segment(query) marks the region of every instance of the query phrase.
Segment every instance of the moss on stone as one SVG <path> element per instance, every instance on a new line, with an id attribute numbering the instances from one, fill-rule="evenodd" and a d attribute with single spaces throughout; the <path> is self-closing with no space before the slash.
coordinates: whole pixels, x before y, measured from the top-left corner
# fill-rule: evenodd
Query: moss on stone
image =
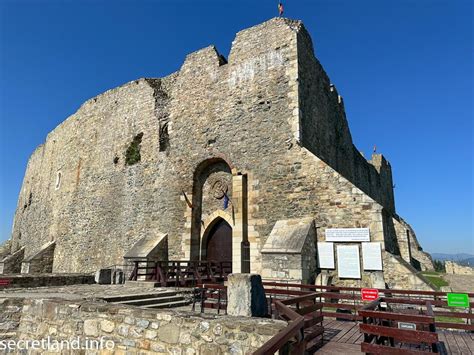
<path id="1" fill-rule="evenodd" d="M 135 136 L 133 140 L 130 144 L 126 151 L 125 156 L 125 164 L 129 166 L 133 165 L 141 161 L 141 156 L 140 151 L 143 134 L 144 133 L 139 133 L 139 134 Z"/>

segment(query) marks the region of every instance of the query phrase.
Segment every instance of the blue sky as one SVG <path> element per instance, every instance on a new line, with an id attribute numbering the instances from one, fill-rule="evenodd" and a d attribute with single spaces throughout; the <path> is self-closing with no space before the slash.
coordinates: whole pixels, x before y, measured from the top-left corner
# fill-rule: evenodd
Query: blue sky
<path id="1" fill-rule="evenodd" d="M 285 16 L 303 20 L 313 39 L 316 54 L 343 98 L 355 145 L 369 157 L 374 145 L 391 161 L 394 175 L 397 212 L 412 224 L 424 248 L 432 252 L 474 252 L 473 218 L 473 9 L 471 0 L 398 0 L 394 1 L 336 0 L 284 0 Z M 78 109 L 84 101 L 104 91 L 140 77 L 161 77 L 179 69 L 186 54 L 213 43 L 227 57 L 235 32 L 276 16 L 277 0 L 203 1 L 91 1 L 46 1 L 0 0 L 0 241 L 9 237 L 18 194 L 29 156 L 53 128 Z"/>

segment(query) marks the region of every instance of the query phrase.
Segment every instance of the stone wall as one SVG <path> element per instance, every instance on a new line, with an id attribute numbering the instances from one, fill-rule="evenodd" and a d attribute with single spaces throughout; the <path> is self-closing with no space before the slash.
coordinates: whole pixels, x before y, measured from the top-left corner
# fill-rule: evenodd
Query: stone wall
<path id="1" fill-rule="evenodd" d="M 0 244 L 0 260 L 1 260 L 5 257 L 11 253 L 12 242 L 11 239 L 9 239 Z"/>
<path id="2" fill-rule="evenodd" d="M 214 355 L 231 353 L 248 354 L 252 353 L 278 332 L 286 326 L 286 322 L 265 319 L 238 317 L 220 317 L 215 315 L 186 312 L 154 310 L 86 301 L 78 302 L 59 300 L 25 300 L 21 303 L 15 300 L 8 300 L 0 303 L 0 320 L 7 319 L 4 326 L 10 333 L 15 332 L 16 339 L 45 339 L 49 336 L 53 340 L 68 340 L 79 337 L 82 341 L 86 339 L 97 340 L 101 338 L 114 342 L 114 352 L 138 353 L 143 352 L 181 354 L 205 354 Z"/>
<path id="3" fill-rule="evenodd" d="M 16 288 L 32 288 L 41 287 L 62 286 L 80 284 L 95 284 L 94 275 L 86 274 L 70 274 L 63 273 L 59 274 L 11 274 L 2 276 L 2 279 L 6 279 L 10 281 L 9 287 Z"/>
<path id="4" fill-rule="evenodd" d="M 390 164 L 380 155 L 374 154 L 369 162 L 362 156 L 353 144 L 344 108 L 343 100 L 330 80 L 319 62 L 315 57 L 312 41 L 307 31 L 302 26 L 298 34 L 298 78 L 299 86 L 298 90 L 300 111 L 301 133 L 301 144 L 308 149 L 353 183 L 392 213 L 395 211 L 391 170 Z"/>
<path id="5" fill-rule="evenodd" d="M 21 247 L 20 249 L 16 250 L 13 254 L 7 255 L 2 259 L 0 259 L 0 274 L 11 274 L 20 273 L 21 271 L 22 261 L 24 260 L 25 248 L 26 247 Z"/>
<path id="6" fill-rule="evenodd" d="M 51 273 L 53 269 L 54 253 L 56 244 L 54 241 L 46 244 L 35 254 L 23 260 L 21 269 L 21 273 Z"/>
<path id="7" fill-rule="evenodd" d="M 474 268 L 470 266 L 466 266 L 460 265 L 457 263 L 453 261 L 445 261 L 445 266 L 446 274 L 450 274 L 469 275 L 474 275 Z"/>
<path id="8" fill-rule="evenodd" d="M 189 54 L 178 72 L 164 79 L 140 79 L 104 93 L 88 101 L 74 114 L 56 128 L 30 158 L 19 198 L 14 224 L 12 250 L 25 246 L 27 256 L 35 254 L 40 245 L 53 240 L 57 242 L 53 271 L 86 272 L 121 263 L 123 255 L 145 236 L 168 234 L 169 259 L 198 258 L 205 227 L 212 225 L 211 217 L 216 216 L 229 222 L 233 230 L 234 272 L 241 269 L 235 262 L 240 255 L 241 242 L 250 243 L 250 270 L 260 274 L 262 267 L 261 250 L 277 220 L 310 217 L 314 219 L 320 241 L 326 228 L 369 227 L 372 240 L 382 242 L 383 249 L 396 254 L 400 253 L 396 233 L 390 224 L 395 211 L 389 163 L 381 155 L 374 155 L 369 163 L 354 148 L 345 116 L 342 100 L 314 56 L 311 40 L 300 22 L 283 19 L 274 19 L 237 33 L 227 62 L 213 46 Z M 232 202 L 225 211 L 213 188 L 217 180 L 227 186 Z M 126 165 L 126 153 L 132 144 L 140 148 L 140 160 L 133 165 Z"/>

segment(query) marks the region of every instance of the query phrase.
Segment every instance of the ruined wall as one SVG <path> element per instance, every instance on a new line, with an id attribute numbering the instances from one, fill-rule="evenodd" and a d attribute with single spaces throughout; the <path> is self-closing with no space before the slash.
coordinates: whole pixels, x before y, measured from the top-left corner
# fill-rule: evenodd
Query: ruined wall
<path id="1" fill-rule="evenodd" d="M 410 238 L 410 248 L 412 260 L 413 264 L 420 265 L 421 271 L 434 270 L 434 264 L 431 255 L 428 253 L 423 251 L 423 249 L 418 241 L 416 234 L 413 228 L 404 220 L 399 216 L 397 216 L 397 219 L 408 231 Z"/>
<path id="2" fill-rule="evenodd" d="M 80 338 L 82 345 L 86 339 L 112 341 L 104 351 L 134 353 L 150 352 L 154 353 L 191 354 L 219 354 L 232 353 L 251 354 L 287 325 L 284 321 L 239 317 L 220 317 L 216 315 L 174 311 L 154 310 L 93 302 L 89 301 L 75 302 L 63 300 L 27 300 L 12 299 L 0 301 L 0 320 L 8 330 L 9 338 L 19 340 L 38 340 L 50 338 L 50 342 Z M 0 341 L 2 336 L 0 329 Z"/>
<path id="3" fill-rule="evenodd" d="M 453 261 L 445 261 L 444 265 L 445 263 L 446 274 L 450 274 L 469 275 L 474 275 L 474 268 L 470 266 L 466 266 L 460 265 L 457 263 Z"/>

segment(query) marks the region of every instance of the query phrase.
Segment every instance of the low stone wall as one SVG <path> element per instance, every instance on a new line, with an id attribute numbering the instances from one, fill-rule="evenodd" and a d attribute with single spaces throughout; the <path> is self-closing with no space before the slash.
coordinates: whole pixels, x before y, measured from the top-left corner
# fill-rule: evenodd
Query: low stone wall
<path id="1" fill-rule="evenodd" d="M 424 291 L 431 291 L 436 290 L 430 285 L 429 281 L 420 274 L 419 275 L 412 265 L 408 263 L 399 256 L 395 256 L 389 253 L 383 253 L 384 275 L 385 281 L 389 289 L 408 289 Z"/>
<path id="2" fill-rule="evenodd" d="M 0 262 L 0 274 L 9 274 L 20 273 L 21 271 L 21 267 L 23 259 L 24 259 L 25 249 L 24 247 L 23 247 L 19 249 L 19 250 L 12 254 L 5 256 Z"/>
<path id="3" fill-rule="evenodd" d="M 72 285 L 79 284 L 91 284 L 95 283 L 93 275 L 87 274 L 16 274 L 12 275 L 4 275 L 0 278 L 10 280 L 10 283 L 8 287 L 20 288 L 37 287 L 60 286 Z"/>
<path id="4" fill-rule="evenodd" d="M 451 261 L 445 261 L 445 266 L 446 274 L 450 274 L 469 275 L 474 275 L 474 269 L 473 267 L 460 265 L 455 262 Z"/>
<path id="5" fill-rule="evenodd" d="M 24 299 L 20 310 L 16 299 L 0 303 L 0 315 L 13 304 L 21 315 L 19 322 L 10 322 L 9 332 L 16 332 L 17 340 L 41 340 L 50 337 L 51 341 L 73 340 L 79 338 L 83 343 L 86 339 L 93 340 L 103 339 L 114 343 L 114 349 L 108 353 L 131 353 L 204 354 L 214 355 L 225 354 L 251 354 L 273 336 L 286 326 L 285 322 L 266 319 L 212 315 L 168 310 L 155 310 L 89 301 L 75 302 L 60 300 L 38 300 Z"/>
<path id="6" fill-rule="evenodd" d="M 51 273 L 53 270 L 54 252 L 56 244 L 52 241 L 44 245 L 43 246 L 40 251 L 24 260 L 21 266 L 21 273 L 25 273 L 29 274 L 34 273 Z"/>

